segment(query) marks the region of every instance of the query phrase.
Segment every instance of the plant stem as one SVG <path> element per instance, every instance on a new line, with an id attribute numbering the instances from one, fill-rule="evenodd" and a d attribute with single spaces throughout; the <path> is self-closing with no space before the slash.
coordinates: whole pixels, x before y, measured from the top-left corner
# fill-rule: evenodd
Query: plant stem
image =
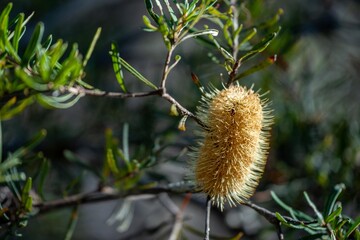
<path id="1" fill-rule="evenodd" d="M 241 64 L 240 60 L 237 57 L 239 49 L 239 36 L 238 34 L 234 35 L 232 41 L 233 41 L 232 52 L 232 56 L 235 61 L 235 62 L 229 75 L 228 81 L 227 84 L 228 87 L 234 82 L 239 68 Z M 236 0 L 231 0 L 230 5 L 230 7 L 232 11 L 232 17 L 233 33 L 237 31 L 239 27 L 239 13 Z"/>
<path id="2" fill-rule="evenodd" d="M 238 9 L 236 5 L 237 0 L 231 0 L 231 6 L 233 17 L 232 15 L 233 32 L 237 32 L 236 31 L 239 27 L 239 14 Z M 239 35 L 234 35 L 233 38 L 232 54 L 234 59 L 237 59 L 238 50 L 239 48 Z"/>
<path id="3" fill-rule="evenodd" d="M 278 225 L 276 226 L 277 230 L 277 232 L 279 240 L 284 240 L 284 236 L 281 228 L 281 222 L 278 222 Z"/>
<path id="4" fill-rule="evenodd" d="M 175 105 L 180 112 L 181 115 L 186 115 L 193 119 L 201 126 L 205 128 L 206 128 L 206 125 L 191 112 L 183 106 L 170 95 L 166 92 L 166 86 L 165 88 L 161 88 L 157 90 L 145 92 L 124 93 L 122 92 L 110 92 L 106 91 L 98 90 L 97 89 L 93 90 L 86 89 L 80 86 L 75 86 L 77 87 L 67 87 L 62 90 L 65 91 L 78 95 L 80 94 L 85 95 L 98 97 L 119 98 L 132 98 L 152 96 L 157 95 L 165 99 L 169 102 Z M 164 74 L 165 78 L 168 74 Z M 161 81 L 164 82 L 165 84 L 165 81 Z"/>
<path id="5" fill-rule="evenodd" d="M 210 238 L 210 223 L 211 207 L 212 203 L 210 202 L 212 202 L 210 196 L 207 196 L 206 205 L 206 213 L 205 230 L 205 235 L 204 240 L 209 240 Z"/>
<path id="6" fill-rule="evenodd" d="M 98 90 L 99 89 L 92 90 L 86 89 L 82 87 L 78 86 L 74 87 L 65 87 L 64 90 L 65 91 L 78 95 L 84 94 L 83 95 L 100 97 L 119 98 L 131 98 L 142 97 L 158 95 L 160 96 L 162 91 L 160 89 L 152 91 L 144 92 L 125 93 L 121 92 L 113 92 Z"/>
<path id="7" fill-rule="evenodd" d="M 163 89 L 164 93 L 166 93 L 166 82 L 168 75 L 169 74 L 171 69 L 170 70 L 170 65 L 173 52 L 175 48 L 175 47 L 173 44 L 168 51 L 165 61 L 162 77 L 160 85 L 160 88 Z"/>

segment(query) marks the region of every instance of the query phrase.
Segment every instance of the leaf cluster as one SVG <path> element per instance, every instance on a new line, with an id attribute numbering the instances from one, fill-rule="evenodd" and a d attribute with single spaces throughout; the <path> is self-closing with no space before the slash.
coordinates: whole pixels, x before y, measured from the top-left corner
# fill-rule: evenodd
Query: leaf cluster
<path id="1" fill-rule="evenodd" d="M 218 31 L 214 29 L 206 29 L 198 31 L 194 31 L 194 25 L 203 17 L 216 1 L 212 0 L 195 0 L 190 3 L 187 0 L 181 3 L 175 0 L 173 0 L 173 4 L 177 11 L 177 13 L 168 0 L 164 0 L 162 5 L 160 0 L 154 0 L 160 13 L 156 13 L 154 9 L 154 5 L 152 0 L 145 0 L 147 10 L 154 23 L 153 25 L 147 16 L 143 16 L 143 20 L 146 27 L 144 31 L 157 31 L 162 34 L 165 45 L 169 49 L 179 44 L 183 41 L 187 39 L 203 35 L 217 35 Z"/>
<path id="2" fill-rule="evenodd" d="M 329 239 L 333 240 L 350 239 L 360 239 L 360 232 L 358 228 L 360 225 L 360 216 L 356 219 L 352 219 L 342 213 L 342 205 L 338 198 L 345 188 L 345 184 L 337 184 L 327 199 L 325 205 L 324 210 L 321 212 L 310 198 L 308 194 L 304 191 L 304 196 L 309 206 L 314 211 L 315 217 L 311 216 L 299 210 L 293 208 L 285 203 L 272 191 L 271 194 L 276 203 L 289 213 L 290 215 L 297 222 L 292 222 L 284 218 L 280 213 L 276 213 L 277 218 L 283 225 L 293 229 L 299 229 L 307 232 L 309 234 L 301 238 L 302 240 L 319 239 Z"/>
<path id="3" fill-rule="evenodd" d="M 52 35 L 44 38 L 44 24 L 40 22 L 35 27 L 32 33 L 29 41 L 25 44 L 21 41 L 26 34 L 27 24 L 32 16 L 25 17 L 23 13 L 18 14 L 14 19 L 10 19 L 10 14 L 12 7 L 12 3 L 9 3 L 0 15 L 0 76 L 1 80 L 0 85 L 0 95 L 1 99 L 0 120 L 6 120 L 23 111 L 26 107 L 36 102 L 47 108 L 67 108 L 72 106 L 78 101 L 81 96 L 70 93 L 63 93 L 64 86 L 71 86 L 76 83 L 85 85 L 82 81 L 85 75 L 84 68 L 94 46 L 92 45 L 85 59 L 79 54 L 77 43 L 70 46 L 61 39 L 54 41 Z"/>

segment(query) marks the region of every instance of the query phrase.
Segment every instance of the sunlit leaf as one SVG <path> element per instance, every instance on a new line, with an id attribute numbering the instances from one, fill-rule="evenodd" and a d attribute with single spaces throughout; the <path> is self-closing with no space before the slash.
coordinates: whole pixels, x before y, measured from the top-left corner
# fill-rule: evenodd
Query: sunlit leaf
<path id="1" fill-rule="evenodd" d="M 360 218 L 359 216 L 349 228 L 346 234 L 346 238 L 349 238 L 352 233 L 360 226 Z"/>
<path id="2" fill-rule="evenodd" d="M 114 72 L 117 80 L 121 88 L 124 92 L 127 92 L 127 90 L 125 86 L 123 74 L 121 64 L 120 56 L 119 52 L 115 43 L 112 43 L 111 46 L 111 51 L 109 52 L 111 56 L 112 63 Z"/>
<path id="3" fill-rule="evenodd" d="M 19 67 L 18 66 L 15 70 L 15 72 L 16 76 L 20 78 L 27 86 L 37 91 L 45 91 L 49 90 L 49 85 L 45 83 L 41 83 L 39 82 L 43 80 L 38 77 L 34 76 L 30 76 L 29 73 L 27 73 L 25 68 L 23 69 Z"/>
<path id="4" fill-rule="evenodd" d="M 150 20 L 147 16 L 144 15 L 143 17 L 143 21 L 145 25 L 147 28 L 144 30 L 149 31 L 156 31 L 159 29 L 150 23 L 152 22 Z"/>
<path id="5" fill-rule="evenodd" d="M 335 211 L 330 214 L 331 215 L 326 216 L 325 221 L 324 219 L 325 223 L 333 222 L 332 221 L 341 214 L 342 210 L 341 206 L 340 208 L 339 206 Z"/>
<path id="6" fill-rule="evenodd" d="M 70 101 L 64 102 L 60 102 L 56 100 L 56 97 L 47 96 L 43 94 L 37 94 L 36 97 L 37 101 L 43 106 L 47 108 L 53 108 L 62 109 L 66 109 L 71 107 L 77 103 L 78 101 L 82 96 L 83 95 L 77 95 L 72 99 Z"/>
<path id="7" fill-rule="evenodd" d="M 31 59 L 34 55 L 37 49 L 41 42 L 44 30 L 44 26 L 41 22 L 37 24 L 33 33 L 28 44 L 24 54 L 22 58 L 22 63 L 24 66 L 28 65 Z"/>
<path id="8" fill-rule="evenodd" d="M 92 40 L 88 50 L 83 61 L 83 66 L 85 67 L 93 52 L 96 44 L 100 36 L 101 32 L 102 29 L 99 27 L 96 32 Z"/>
<path id="9" fill-rule="evenodd" d="M 152 0 L 145 0 L 146 7 L 149 14 L 157 24 L 159 21 L 159 15 L 156 14 L 153 10 L 153 5 Z"/>
<path id="10" fill-rule="evenodd" d="M 32 178 L 29 177 L 26 182 L 23 188 L 22 193 L 21 199 L 23 206 L 24 207 L 26 211 L 30 212 L 32 208 L 32 200 L 30 194 L 30 193 L 32 186 Z"/>
<path id="11" fill-rule="evenodd" d="M 280 30 L 280 28 L 279 27 L 278 31 L 271 34 L 267 37 L 265 38 L 259 43 L 254 46 L 253 47 L 252 49 L 243 55 L 240 59 L 241 62 L 244 62 L 257 54 L 264 51 L 269 45 L 272 41 L 278 34 Z"/>
<path id="12" fill-rule="evenodd" d="M 199 36 L 208 35 L 217 36 L 219 32 L 217 31 L 219 30 L 213 29 L 204 29 L 206 30 L 201 30 L 194 32 L 188 34 L 179 41 L 179 43 L 184 41 L 185 40 L 190 38 L 194 38 Z"/>
<path id="13" fill-rule="evenodd" d="M 314 219 L 310 216 L 300 211 L 294 209 L 282 201 L 275 193 L 275 192 L 272 191 L 270 192 L 272 197 L 276 203 L 291 214 L 292 214 L 295 219 L 302 218 L 309 221 L 310 221 Z"/>
<path id="14" fill-rule="evenodd" d="M 5 104 L 0 110 L 0 120 L 8 120 L 15 116 L 15 115 L 19 114 L 24 111 L 24 109 L 30 105 L 34 102 L 34 98 L 33 97 L 29 97 L 20 101 L 17 102 L 17 104 L 15 104 L 16 102 L 16 98 L 14 97 Z M 11 103 L 11 105 L 8 104 Z"/>
<path id="15" fill-rule="evenodd" d="M 276 56 L 275 54 L 275 56 L 268 58 L 267 59 L 252 67 L 239 74 L 235 77 L 235 80 L 238 80 L 252 74 L 261 70 L 271 65 L 275 62 Z"/>
<path id="16" fill-rule="evenodd" d="M 19 42 L 22 34 L 23 24 L 25 16 L 24 13 L 20 13 L 17 19 L 17 21 L 14 32 L 14 35 L 12 40 L 13 46 L 16 52 L 18 51 Z"/>
<path id="17" fill-rule="evenodd" d="M 107 165 L 112 173 L 116 175 L 119 173 L 119 169 L 118 169 L 116 160 L 113 153 L 112 148 L 111 150 L 110 148 L 106 150 L 107 154 L 106 155 Z"/>
<path id="18" fill-rule="evenodd" d="M 148 86 L 154 89 L 157 89 L 157 87 L 142 75 L 128 63 L 125 60 L 120 57 L 119 58 L 120 62 L 121 66 L 122 66 L 134 76 Z"/>
<path id="19" fill-rule="evenodd" d="M 336 202 L 341 193 L 345 188 L 345 186 L 342 182 L 341 184 L 337 184 L 332 191 L 329 197 L 327 198 L 325 206 L 324 213 L 323 211 L 324 216 L 327 216 L 332 212 Z"/>

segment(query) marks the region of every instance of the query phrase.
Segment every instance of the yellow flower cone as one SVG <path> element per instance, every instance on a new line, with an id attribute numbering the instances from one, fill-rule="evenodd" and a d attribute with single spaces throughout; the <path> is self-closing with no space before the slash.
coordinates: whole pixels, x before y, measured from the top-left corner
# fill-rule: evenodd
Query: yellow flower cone
<path id="1" fill-rule="evenodd" d="M 270 112 L 267 108 L 266 100 L 261 100 L 259 94 L 250 89 L 238 85 L 234 85 L 221 91 L 214 89 L 209 93 L 205 94 L 202 100 L 202 104 L 199 108 L 197 115 L 206 125 L 209 129 L 203 129 L 200 133 L 202 140 L 192 156 L 193 162 L 193 178 L 198 188 L 209 196 L 216 205 L 222 210 L 226 201 L 231 205 L 244 202 L 249 199 L 254 192 L 262 175 L 266 162 L 269 144 L 268 142 L 270 127 L 272 120 Z"/>

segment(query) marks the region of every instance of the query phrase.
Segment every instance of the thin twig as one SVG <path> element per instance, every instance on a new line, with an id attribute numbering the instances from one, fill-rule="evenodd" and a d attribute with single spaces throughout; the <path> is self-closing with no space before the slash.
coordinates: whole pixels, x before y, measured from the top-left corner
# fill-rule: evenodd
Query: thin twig
<path id="1" fill-rule="evenodd" d="M 238 70 L 241 65 L 241 62 L 239 58 L 238 60 L 236 60 L 229 75 L 228 82 L 227 81 L 227 86 L 230 86 L 235 80 Z"/>
<path id="2" fill-rule="evenodd" d="M 232 48 L 232 56 L 234 60 L 235 61 L 231 71 L 229 74 L 227 85 L 229 87 L 235 80 L 238 70 L 241 65 L 241 63 L 240 59 L 237 59 L 238 55 L 239 47 L 239 37 L 238 33 L 236 36 L 234 33 Z M 237 0 L 231 0 L 230 5 L 230 7 L 232 11 L 232 20 L 233 30 L 234 32 L 238 30 L 239 26 L 239 11 L 237 5 Z"/>
<path id="3" fill-rule="evenodd" d="M 176 106 L 182 116 L 186 115 L 191 118 L 195 120 L 199 125 L 206 129 L 207 129 L 207 127 L 205 123 L 200 120 L 197 116 L 188 110 L 184 107 L 178 102 L 170 95 L 166 93 L 165 93 L 160 96 Z"/>
<path id="4" fill-rule="evenodd" d="M 234 32 L 238 30 L 239 26 L 239 12 L 237 6 L 237 0 L 231 0 L 231 1 L 232 17 L 233 30 Z M 237 34 L 238 35 L 234 35 L 233 42 L 232 50 L 233 50 L 232 54 L 234 59 L 237 59 L 237 56 L 239 48 L 239 35 Z"/>
<path id="5" fill-rule="evenodd" d="M 125 93 L 123 92 L 114 92 L 104 91 L 96 89 L 86 89 L 80 86 L 75 86 L 77 87 L 65 87 L 63 90 L 77 95 L 82 94 L 89 96 L 103 97 L 118 98 L 131 98 L 144 97 L 158 95 L 160 96 L 162 92 L 160 89 L 152 91 L 144 92 Z"/>
<path id="6" fill-rule="evenodd" d="M 205 235 L 204 240 L 209 240 L 210 238 L 210 223 L 211 207 L 212 203 L 210 202 L 212 202 L 210 196 L 207 196 L 206 205 L 206 213 L 205 230 Z"/>
<path id="7" fill-rule="evenodd" d="M 86 204 L 107 201 L 142 195 L 155 195 L 161 193 L 179 193 L 194 192 L 194 186 L 185 182 L 178 185 L 170 185 L 144 189 L 137 189 L 126 192 L 119 192 L 113 189 L 104 191 L 100 190 L 69 196 L 64 198 L 35 204 L 32 206 L 37 209 L 39 213 L 45 213 L 50 211 L 59 209 L 80 204 Z"/>
<path id="8" fill-rule="evenodd" d="M 277 218 L 275 213 L 268 210 L 253 203 L 249 201 L 245 202 L 244 201 L 243 205 L 247 206 L 253 209 L 261 215 L 266 218 L 267 221 L 272 224 L 277 225 L 278 225 L 279 221 Z M 283 216 L 283 217 L 288 223 L 293 224 L 300 225 L 314 223 L 313 221 L 300 221 L 287 216 Z"/>
<path id="9" fill-rule="evenodd" d="M 161 88 L 153 91 L 143 92 L 126 93 L 120 92 L 111 92 L 99 90 L 98 89 L 92 90 L 86 89 L 80 86 L 75 86 L 77 87 L 67 87 L 62 90 L 62 91 L 66 91 L 77 95 L 81 94 L 89 96 L 101 97 L 118 98 L 134 98 L 152 96 L 159 96 L 165 99 L 176 106 L 182 116 L 186 115 L 193 119 L 201 126 L 205 128 L 206 128 L 206 125 L 198 118 L 194 114 L 184 107 L 163 89 Z"/>
<path id="10" fill-rule="evenodd" d="M 281 228 L 281 222 L 279 221 L 276 227 L 277 228 L 277 232 L 279 240 L 284 240 L 284 236 Z"/>
<path id="11" fill-rule="evenodd" d="M 38 214 L 41 214 L 60 209 L 77 205 L 101 202 L 126 198 L 136 198 L 138 197 L 143 198 L 149 196 L 153 196 L 162 193 L 184 194 L 185 193 L 199 193 L 195 190 L 195 186 L 189 182 L 178 182 L 180 183 L 171 184 L 163 186 L 144 189 L 137 189 L 126 192 L 119 192 L 113 189 L 101 190 L 69 196 L 62 199 L 39 203 L 34 204 L 33 206 L 36 210 Z M 276 228 L 279 240 L 283 240 L 284 236 L 281 229 L 281 223 L 277 218 L 275 213 L 269 210 L 259 206 L 249 201 L 243 203 L 243 205 L 252 208 L 266 219 L 269 223 L 273 224 Z M 210 225 L 211 199 L 207 196 L 206 207 L 205 236 L 204 240 L 209 240 L 210 232 Z M 313 223 L 317 221 L 300 221 L 287 216 L 282 216 L 288 223 L 298 225 L 305 225 Z"/>
<path id="12" fill-rule="evenodd" d="M 170 72 L 171 71 L 170 66 L 172 55 L 173 52 L 175 48 L 173 44 L 168 51 L 165 61 L 162 77 L 160 85 L 160 88 L 163 89 L 164 93 L 166 93 L 166 81 Z"/>

